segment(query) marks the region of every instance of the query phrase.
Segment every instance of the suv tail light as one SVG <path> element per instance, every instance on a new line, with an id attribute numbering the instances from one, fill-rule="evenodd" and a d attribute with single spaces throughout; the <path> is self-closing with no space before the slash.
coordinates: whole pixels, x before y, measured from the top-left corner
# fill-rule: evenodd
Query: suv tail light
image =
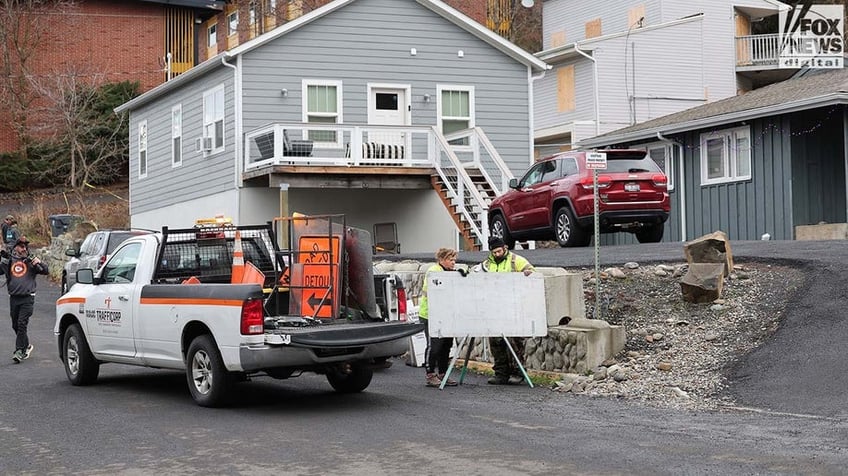
<path id="1" fill-rule="evenodd" d="M 666 187 L 667 185 L 667 176 L 663 174 L 654 174 L 651 179 L 652 179 L 653 184 L 658 187 Z"/>
<path id="2" fill-rule="evenodd" d="M 598 189 L 608 188 L 611 184 L 612 180 L 610 176 L 604 175 L 598 175 Z M 580 184 L 584 189 L 589 190 L 593 190 L 593 179 L 592 175 L 587 177 L 583 177 L 580 181 Z"/>
<path id="3" fill-rule="evenodd" d="M 264 331 L 264 313 L 261 299 L 252 299 L 243 303 L 241 313 L 241 324 L 240 329 L 242 335 L 251 335 L 262 334 Z"/>
<path id="4" fill-rule="evenodd" d="M 101 255 L 99 259 L 99 262 L 98 269 L 104 265 L 107 259 L 107 255 Z"/>
<path id="5" fill-rule="evenodd" d="M 408 318 L 407 311 L 407 303 L 405 289 L 403 288 L 399 288 L 395 291 L 397 292 L 399 321 L 406 322 Z"/>

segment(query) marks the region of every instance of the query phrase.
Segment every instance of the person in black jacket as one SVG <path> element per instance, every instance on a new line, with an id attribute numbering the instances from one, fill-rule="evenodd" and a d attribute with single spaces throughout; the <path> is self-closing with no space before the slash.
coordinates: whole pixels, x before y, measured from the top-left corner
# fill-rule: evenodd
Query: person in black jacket
<path id="1" fill-rule="evenodd" d="M 30 344 L 27 333 L 27 327 L 34 310 L 36 287 L 36 276 L 40 274 L 47 275 L 49 271 L 47 265 L 37 257 L 30 257 L 28 248 L 29 242 L 25 236 L 20 236 L 14 243 L 10 253 L 3 251 L 0 260 L 0 274 L 6 275 L 6 284 L 10 297 L 10 312 L 12 323 L 12 327 L 16 335 L 15 350 L 13 354 L 13 362 L 18 363 L 30 357 L 34 346 Z"/>

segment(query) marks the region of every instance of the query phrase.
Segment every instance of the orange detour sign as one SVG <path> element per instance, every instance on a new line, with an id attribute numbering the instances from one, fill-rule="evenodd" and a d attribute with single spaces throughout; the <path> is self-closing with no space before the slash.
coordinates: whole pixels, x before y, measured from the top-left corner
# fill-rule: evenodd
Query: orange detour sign
<path id="1" fill-rule="evenodd" d="M 240 231 L 236 230 L 234 240 L 231 282 L 233 284 L 241 283 L 244 275 L 244 265 L 245 267 L 243 249 L 241 240 Z"/>
<path id="2" fill-rule="evenodd" d="M 298 247 L 298 263 L 303 265 L 302 283 L 292 283 L 292 287 L 301 285 L 301 313 L 304 315 L 325 318 L 330 318 L 337 314 L 339 302 L 339 284 L 340 238 L 336 235 L 331 236 L 300 236 Z"/>

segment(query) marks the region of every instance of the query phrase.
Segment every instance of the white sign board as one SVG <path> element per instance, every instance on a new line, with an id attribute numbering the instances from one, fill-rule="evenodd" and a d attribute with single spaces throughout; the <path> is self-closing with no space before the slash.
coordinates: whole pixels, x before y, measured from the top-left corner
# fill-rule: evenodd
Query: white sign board
<path id="1" fill-rule="evenodd" d="M 590 152 L 586 154 L 586 165 L 587 169 L 607 169 L 607 157 L 606 153 L 600 152 Z"/>
<path id="2" fill-rule="evenodd" d="M 529 277 L 520 272 L 506 273 L 476 272 L 464 277 L 454 272 L 435 272 L 428 275 L 429 331 L 431 337 L 494 337 L 504 335 L 508 337 L 542 337 L 547 335 L 547 326 L 544 278 L 541 273 L 533 273 Z"/>

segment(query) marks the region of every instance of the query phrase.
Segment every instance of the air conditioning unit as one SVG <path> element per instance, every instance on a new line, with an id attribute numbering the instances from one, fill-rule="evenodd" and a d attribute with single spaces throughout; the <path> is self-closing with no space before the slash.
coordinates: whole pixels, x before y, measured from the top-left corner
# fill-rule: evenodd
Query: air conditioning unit
<path id="1" fill-rule="evenodd" d="M 195 139 L 195 152 L 207 152 L 213 150 L 213 138 L 209 137 L 203 137 Z"/>

